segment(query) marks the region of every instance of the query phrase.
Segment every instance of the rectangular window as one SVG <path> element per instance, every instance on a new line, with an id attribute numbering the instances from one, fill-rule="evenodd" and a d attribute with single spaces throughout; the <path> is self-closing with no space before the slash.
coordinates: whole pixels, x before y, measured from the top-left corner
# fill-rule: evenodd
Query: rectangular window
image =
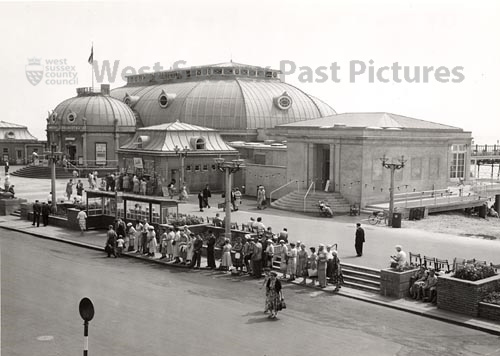
<path id="1" fill-rule="evenodd" d="M 8 154 L 9 153 L 9 149 L 7 148 L 3 148 L 3 153 L 7 153 Z"/>
<path id="2" fill-rule="evenodd" d="M 22 159 L 22 152 L 21 150 L 18 150 L 16 151 L 17 159 Z"/>
<path id="3" fill-rule="evenodd" d="M 244 69 L 241 70 L 241 75 L 248 75 L 248 70 Z"/>
<path id="4" fill-rule="evenodd" d="M 455 179 L 461 179 L 465 178 L 465 164 L 466 144 L 455 144 L 451 146 L 451 157 L 450 174 L 450 178 Z"/>
<path id="5" fill-rule="evenodd" d="M 255 76 L 256 75 L 256 71 L 254 70 L 250 70 L 249 72 L 249 76 Z"/>
<path id="6" fill-rule="evenodd" d="M 200 165 L 195 165 L 194 171 L 197 172 L 201 171 L 200 170 Z"/>
<path id="7" fill-rule="evenodd" d="M 192 168 L 191 165 L 187 165 L 186 168 L 186 172 L 191 172 Z"/>
<path id="8" fill-rule="evenodd" d="M 213 169 L 211 170 L 215 170 L 213 171 L 217 170 L 217 168 L 215 164 L 212 164 L 211 168 Z"/>
<path id="9" fill-rule="evenodd" d="M 224 70 L 224 74 L 226 75 L 230 75 L 233 74 L 233 69 L 229 68 L 225 68 Z"/>
<path id="10" fill-rule="evenodd" d="M 105 143 L 95 143 L 95 157 L 96 165 L 106 165 L 107 155 L 107 144 Z"/>
<path id="11" fill-rule="evenodd" d="M 213 70 L 213 74 L 219 75 L 222 74 L 222 69 L 220 68 L 214 68 Z"/>
<path id="12" fill-rule="evenodd" d="M 206 164 L 203 165 L 203 170 L 204 172 L 208 171 L 208 165 Z"/>

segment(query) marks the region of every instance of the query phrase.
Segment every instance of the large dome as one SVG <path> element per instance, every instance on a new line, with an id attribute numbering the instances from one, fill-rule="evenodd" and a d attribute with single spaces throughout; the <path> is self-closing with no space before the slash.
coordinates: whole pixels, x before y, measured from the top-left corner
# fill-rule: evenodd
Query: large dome
<path id="1" fill-rule="evenodd" d="M 127 85 L 110 91 L 112 96 L 128 104 L 138 115 L 144 126 L 149 126 L 178 121 L 185 123 L 227 131 L 240 131 L 274 127 L 278 125 L 333 115 L 335 111 L 322 101 L 307 94 L 294 86 L 282 82 L 279 78 L 280 71 L 234 63 L 227 63 L 129 76 Z"/>
<path id="2" fill-rule="evenodd" d="M 68 126 L 80 126 L 86 124 L 88 128 L 95 127 L 99 127 L 114 126 L 116 120 L 116 125 L 122 129 L 131 128 L 136 128 L 136 120 L 134 112 L 125 104 L 121 101 L 109 96 L 109 89 L 105 89 L 97 92 L 88 88 L 79 88 L 77 91 L 78 96 L 65 100 L 57 105 L 48 119 L 50 126 L 57 126 L 61 125 Z"/>

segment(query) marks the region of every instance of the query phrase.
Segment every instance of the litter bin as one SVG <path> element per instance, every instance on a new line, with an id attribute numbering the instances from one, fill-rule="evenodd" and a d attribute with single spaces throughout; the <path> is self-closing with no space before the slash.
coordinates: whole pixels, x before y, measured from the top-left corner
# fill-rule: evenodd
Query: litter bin
<path id="1" fill-rule="evenodd" d="M 402 213 L 393 213 L 392 218 L 392 227 L 395 228 L 401 228 Z"/>
<path id="2" fill-rule="evenodd" d="M 478 216 L 482 218 L 486 218 L 487 214 L 487 206 L 488 205 L 484 204 L 479 207 Z"/>

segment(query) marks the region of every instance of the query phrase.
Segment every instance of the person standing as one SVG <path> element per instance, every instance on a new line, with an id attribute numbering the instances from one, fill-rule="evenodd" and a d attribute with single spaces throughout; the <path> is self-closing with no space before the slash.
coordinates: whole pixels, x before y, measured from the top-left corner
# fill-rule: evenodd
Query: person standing
<path id="1" fill-rule="evenodd" d="M 74 183 L 72 178 L 67 182 L 66 187 L 66 194 L 69 201 L 71 201 L 71 196 L 73 193 L 73 187 Z"/>
<path id="2" fill-rule="evenodd" d="M 131 251 L 135 251 L 135 244 L 136 236 L 137 232 L 132 223 L 128 222 L 127 225 L 128 245 L 128 251 L 133 252 Z"/>
<path id="3" fill-rule="evenodd" d="M 107 240 L 105 250 L 107 253 L 107 257 L 110 257 L 112 254 L 115 258 L 117 257 L 115 249 L 116 249 L 116 245 L 117 235 L 115 231 L 114 230 L 113 225 L 109 225 L 107 235 Z"/>
<path id="4" fill-rule="evenodd" d="M 225 271 L 229 271 L 232 265 L 231 254 L 232 247 L 228 238 L 226 238 L 224 244 L 222 248 L 222 259 L 220 267 L 221 270 Z"/>
<path id="5" fill-rule="evenodd" d="M 270 312 L 269 318 L 274 319 L 276 318 L 277 314 L 280 309 L 279 307 L 281 303 L 281 287 L 282 289 L 281 282 L 278 280 L 276 271 L 270 271 L 270 277 L 266 284 L 266 310 L 269 310 Z"/>
<path id="6" fill-rule="evenodd" d="M 365 241 L 365 235 L 364 230 L 361 226 L 361 222 L 356 224 L 357 227 L 355 235 L 355 248 L 357 256 L 357 257 L 361 257 L 363 252 L 363 245 Z"/>
<path id="7" fill-rule="evenodd" d="M 257 195 L 257 207 L 259 210 L 265 208 L 265 202 L 266 198 L 265 194 L 265 190 L 263 186 L 259 186 L 258 188 Z"/>
<path id="8" fill-rule="evenodd" d="M 343 283 L 343 276 L 339 258 L 338 257 L 338 253 L 336 250 L 332 250 L 331 252 L 333 256 L 333 262 L 332 277 L 331 281 L 336 287 L 334 291 L 335 292 L 339 291 L 340 288 Z"/>
<path id="9" fill-rule="evenodd" d="M 169 228 L 168 231 L 166 242 L 166 247 L 167 261 L 172 261 L 173 257 L 173 242 L 175 237 L 175 233 L 173 229 L 174 228 Z"/>
<path id="10" fill-rule="evenodd" d="M 288 248 L 286 245 L 284 240 L 279 240 L 280 266 L 280 270 L 283 274 L 282 279 L 286 279 L 287 272 Z"/>
<path id="11" fill-rule="evenodd" d="M 201 257 L 202 251 L 203 241 L 200 236 L 201 235 L 196 235 L 193 242 L 193 256 L 191 260 L 190 267 L 190 268 L 199 269 L 201 264 Z"/>
<path id="12" fill-rule="evenodd" d="M 47 203 L 43 202 L 42 203 L 41 209 L 42 221 L 44 226 L 47 226 L 49 222 L 50 207 Z"/>
<path id="13" fill-rule="evenodd" d="M 290 243 L 290 248 L 287 255 L 288 255 L 287 271 L 290 276 L 289 280 L 287 281 L 294 281 L 295 279 L 296 272 L 297 268 L 297 254 L 298 254 L 295 243 Z"/>
<path id="14" fill-rule="evenodd" d="M 5 174 L 6 176 L 9 172 L 9 166 L 10 168 L 9 163 L 7 160 L 5 163 Z"/>
<path id="15" fill-rule="evenodd" d="M 331 281 L 333 277 L 332 278 L 333 269 L 333 265 L 334 259 L 332 251 L 332 245 L 327 245 L 326 248 L 327 263 L 326 276 L 328 281 Z"/>
<path id="16" fill-rule="evenodd" d="M 83 235 L 85 230 L 86 230 L 86 223 L 87 215 L 82 207 L 77 215 L 77 221 L 78 221 L 81 233 L 81 235 Z"/>
<path id="17" fill-rule="evenodd" d="M 41 206 L 39 202 L 39 200 L 35 200 L 35 202 L 33 205 L 33 221 L 32 225 L 38 227 L 39 227 L 40 222 Z"/>
<path id="18" fill-rule="evenodd" d="M 141 253 L 142 249 L 142 235 L 144 230 L 144 226 L 137 218 L 135 228 L 136 233 L 135 234 L 137 245 L 136 253 Z"/>
<path id="19" fill-rule="evenodd" d="M 76 185 L 76 192 L 78 197 L 80 197 L 80 201 L 83 201 L 83 197 L 82 199 L 84 187 L 83 184 L 80 179 L 79 179 Z"/>
<path id="20" fill-rule="evenodd" d="M 203 207 L 206 208 L 210 208 L 209 199 L 210 197 L 211 199 L 211 192 L 209 188 L 209 187 L 208 183 L 203 190 L 202 192 L 203 200 Z"/>
<path id="21" fill-rule="evenodd" d="M 261 278 L 262 276 L 262 245 L 258 239 L 256 239 L 253 246 L 252 257 L 252 266 L 253 274 L 254 278 Z"/>
<path id="22" fill-rule="evenodd" d="M 298 252 L 297 274 L 298 277 L 303 277 L 303 281 L 301 283 L 305 285 L 306 284 L 307 270 L 307 266 L 308 256 L 307 252 L 305 248 L 305 244 L 300 244 L 300 249 Z"/>
<path id="23" fill-rule="evenodd" d="M 205 211 L 203 209 L 204 205 L 204 202 L 203 191 L 200 191 L 198 194 L 199 207 L 199 211 L 201 212 Z"/>
<path id="24" fill-rule="evenodd" d="M 147 236 L 148 256 L 153 257 L 155 257 L 155 254 L 157 247 L 156 233 L 153 226 L 149 225 L 147 235 Z"/>
<path id="25" fill-rule="evenodd" d="M 251 236 L 248 234 L 245 235 L 245 240 L 246 240 L 243 246 L 242 252 L 243 258 L 243 262 L 246 268 L 246 273 L 249 274 L 251 273 L 251 258 L 253 250 L 253 247 L 251 243 Z"/>
<path id="26" fill-rule="evenodd" d="M 320 288 L 325 288 L 326 286 L 326 271 L 327 257 L 324 244 L 320 244 L 318 250 L 317 264 L 318 274 L 318 280 Z"/>
<path id="27" fill-rule="evenodd" d="M 212 269 L 216 268 L 215 257 L 215 246 L 216 240 L 215 236 L 211 230 L 208 231 L 207 250 L 207 268 Z"/>
<path id="28" fill-rule="evenodd" d="M 148 223 L 147 219 L 144 219 L 144 222 L 142 232 L 141 242 L 142 250 L 141 252 L 146 255 L 150 254 L 149 253 L 148 248 L 148 234 L 150 226 Z"/>
<path id="29" fill-rule="evenodd" d="M 239 207 L 241 205 L 242 201 L 242 194 L 239 188 L 235 188 L 234 197 L 235 195 L 235 203 L 236 207 Z"/>
<path id="30" fill-rule="evenodd" d="M 243 245 L 241 240 L 242 238 L 237 236 L 235 244 L 232 250 L 234 253 L 234 266 L 236 270 L 240 273 L 243 272 L 243 254 L 242 256 Z"/>

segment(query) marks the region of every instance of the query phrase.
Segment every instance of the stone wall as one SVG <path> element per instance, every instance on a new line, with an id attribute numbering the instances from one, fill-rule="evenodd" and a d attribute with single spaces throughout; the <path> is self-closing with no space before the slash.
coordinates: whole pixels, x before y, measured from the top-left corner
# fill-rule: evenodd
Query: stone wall
<path id="1" fill-rule="evenodd" d="M 477 281 L 468 281 L 455 278 L 449 275 L 442 275 L 438 277 L 437 294 L 437 304 L 438 308 L 464 314 L 475 317 L 479 316 L 479 304 L 486 294 L 494 290 L 500 290 L 500 275 L 494 276 Z"/>
<path id="2" fill-rule="evenodd" d="M 496 321 L 500 321 L 500 305 L 492 304 L 481 302 L 479 304 L 479 317 L 487 319 Z"/>
<path id="3" fill-rule="evenodd" d="M 400 272 L 398 272 L 392 269 L 382 269 L 380 276 L 380 293 L 385 296 L 397 298 L 403 298 L 408 295 L 410 279 L 415 273 L 418 269 L 411 270 Z"/>

